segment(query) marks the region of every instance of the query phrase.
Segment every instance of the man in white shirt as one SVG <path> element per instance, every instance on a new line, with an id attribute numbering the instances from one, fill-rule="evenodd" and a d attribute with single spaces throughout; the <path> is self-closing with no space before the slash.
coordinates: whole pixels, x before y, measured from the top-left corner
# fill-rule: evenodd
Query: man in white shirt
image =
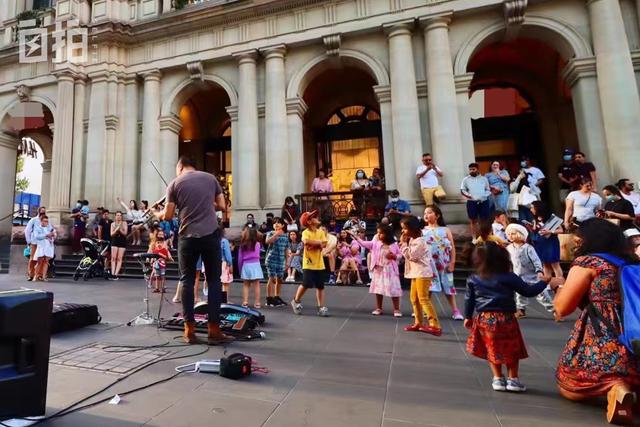
<path id="1" fill-rule="evenodd" d="M 528 185 L 532 193 L 540 199 L 541 189 L 540 188 L 544 181 L 545 177 L 544 173 L 538 168 L 531 165 L 530 159 L 524 156 L 521 162 L 522 171 L 526 174 Z"/>
<path id="2" fill-rule="evenodd" d="M 443 172 L 434 164 L 431 154 L 425 153 L 422 157 L 422 164 L 416 169 L 416 176 L 420 183 L 421 190 L 426 206 L 430 206 L 446 197 L 446 193 L 440 184 L 438 178 L 443 176 Z"/>
<path id="3" fill-rule="evenodd" d="M 46 215 L 46 208 L 43 206 L 38 208 L 38 214 L 34 217 L 29 220 L 25 228 L 24 233 L 25 238 L 26 242 L 30 249 L 30 255 L 28 263 L 28 268 L 27 273 L 28 281 L 32 281 L 35 276 L 35 269 L 37 262 L 35 258 L 35 254 L 37 247 L 36 243 L 32 243 L 32 234 L 36 226 L 40 226 L 40 220 L 41 216 Z"/>
<path id="4" fill-rule="evenodd" d="M 616 185 L 620 190 L 624 199 L 628 200 L 633 206 L 636 218 L 640 217 L 640 193 L 634 191 L 634 183 L 629 180 L 625 178 L 619 180 Z"/>
<path id="5" fill-rule="evenodd" d="M 479 236 L 479 222 L 488 220 L 491 215 L 491 204 L 488 199 L 491 194 L 490 190 L 490 186 L 487 178 L 479 174 L 479 166 L 476 162 L 468 165 L 469 173 L 462 181 L 461 186 L 461 194 L 467 200 L 466 204 L 467 212 L 470 223 L 470 227 L 473 237 L 476 238 Z"/>

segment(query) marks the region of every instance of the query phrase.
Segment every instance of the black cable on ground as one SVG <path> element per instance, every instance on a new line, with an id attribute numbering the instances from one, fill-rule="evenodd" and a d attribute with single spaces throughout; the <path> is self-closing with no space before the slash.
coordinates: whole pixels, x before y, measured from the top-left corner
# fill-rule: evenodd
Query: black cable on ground
<path id="1" fill-rule="evenodd" d="M 148 363 L 121 377 L 88 396 L 83 398 L 51 415 L 39 419 L 25 418 L 18 418 L 22 420 L 34 421 L 33 426 L 47 421 L 74 413 L 105 402 L 111 400 L 112 396 L 78 407 L 77 406 L 93 398 L 106 391 L 117 384 L 131 377 L 135 374 L 145 369 L 158 363 L 163 362 L 198 356 L 207 353 L 211 347 L 205 345 L 203 351 L 185 355 L 170 357 L 164 357 Z M 116 394 L 121 395 L 128 395 L 154 386 L 172 380 L 183 372 L 178 372 L 168 377 L 133 389 Z M 0 422 L 0 426 L 5 427 L 12 427 L 7 424 Z M 184 345 L 177 345 L 173 347 L 191 347 L 186 344 Z M 120 347 L 118 346 L 110 346 L 113 347 Z M 157 348 L 157 345 L 152 348 Z"/>

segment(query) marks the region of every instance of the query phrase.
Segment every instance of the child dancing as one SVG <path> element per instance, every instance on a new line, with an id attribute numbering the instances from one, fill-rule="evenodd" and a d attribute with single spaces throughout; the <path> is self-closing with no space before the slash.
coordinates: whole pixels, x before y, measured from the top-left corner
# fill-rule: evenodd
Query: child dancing
<path id="1" fill-rule="evenodd" d="M 259 281 L 264 278 L 260 262 L 260 250 L 261 246 L 258 240 L 258 233 L 255 227 L 245 227 L 241 235 L 241 240 L 238 255 L 238 267 L 241 273 L 241 278 L 243 281 L 243 306 L 248 307 L 249 292 L 252 287 L 254 291 L 254 308 L 258 309 L 261 308 L 260 299 L 260 292 Z"/>
<path id="2" fill-rule="evenodd" d="M 435 336 L 440 336 L 442 332 L 436 312 L 432 304 L 429 292 L 433 275 L 431 267 L 432 262 L 430 249 L 423 237 L 419 220 L 415 217 L 407 217 L 401 221 L 402 234 L 400 240 L 400 248 L 405 261 L 405 278 L 411 280 L 410 296 L 415 320 L 414 324 L 404 328 L 405 331 L 418 331 L 428 333 Z M 424 326 L 424 312 L 428 317 L 428 326 Z"/>
<path id="3" fill-rule="evenodd" d="M 518 379 L 519 361 L 528 357 L 524 341 L 515 315 L 516 309 L 514 298 L 514 292 L 531 298 L 544 290 L 551 278 L 546 278 L 532 285 L 526 283 L 511 271 L 511 264 L 507 250 L 492 242 L 487 242 L 475 248 L 471 258 L 477 273 L 468 278 L 465 299 L 465 315 L 464 326 L 471 331 L 467 341 L 467 351 L 474 356 L 487 360 L 493 374 L 492 389 L 498 391 L 524 392 L 527 388 Z M 506 365 L 508 378 L 503 377 L 502 365 Z"/>
<path id="4" fill-rule="evenodd" d="M 266 234 L 266 243 L 268 246 L 267 254 L 265 260 L 266 267 L 268 276 L 266 304 L 270 307 L 278 307 L 288 305 L 280 297 L 280 293 L 285 270 L 286 252 L 289 242 L 285 229 L 285 222 L 280 218 L 274 218 L 274 230 Z"/>
<path id="5" fill-rule="evenodd" d="M 377 228 L 377 239 L 370 241 L 361 240 L 358 236 L 350 231 L 349 232 L 360 245 L 370 251 L 370 263 L 368 266 L 372 274 L 372 278 L 369 293 L 376 295 L 376 308 L 371 314 L 375 316 L 383 315 L 383 310 L 382 305 L 384 296 L 391 297 L 394 309 L 394 317 L 402 317 L 399 304 L 402 293 L 399 274 L 398 264 L 398 260 L 402 255 L 399 247 L 395 240 L 391 226 L 387 225 L 379 225 Z"/>

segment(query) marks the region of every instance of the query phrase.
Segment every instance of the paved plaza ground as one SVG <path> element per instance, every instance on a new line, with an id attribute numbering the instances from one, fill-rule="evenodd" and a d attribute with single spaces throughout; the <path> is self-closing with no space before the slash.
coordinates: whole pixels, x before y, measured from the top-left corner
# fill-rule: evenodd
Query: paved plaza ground
<path id="1" fill-rule="evenodd" d="M 466 331 L 461 323 L 450 320 L 442 298 L 435 303 L 443 320 L 444 335 L 439 338 L 403 331 L 402 327 L 411 321 L 408 299 L 403 300 L 404 319 L 387 316 L 375 318 L 369 314 L 374 301 L 365 288 L 347 287 L 327 289 L 327 302 L 332 317 L 319 319 L 315 314 L 312 294 L 306 295 L 304 316 L 294 316 L 288 308 L 266 309 L 265 340 L 232 344 L 228 350 L 244 352 L 271 371 L 266 375 L 257 374 L 245 380 L 233 381 L 209 374 L 183 374 L 170 381 L 125 397 L 119 405 L 102 404 L 43 424 L 49 426 L 81 427 L 142 425 L 175 427 L 190 426 L 382 426 L 386 427 L 441 426 L 445 427 L 592 426 L 605 426 L 604 411 L 599 407 L 568 402 L 559 397 L 554 386 L 554 369 L 557 357 L 568 335 L 572 322 L 556 323 L 533 302 L 528 318 L 521 322 L 530 356 L 522 365 L 521 377 L 530 390 L 523 394 L 495 393 L 490 388 L 491 374 L 485 362 L 468 356 L 465 351 Z M 177 336 L 177 331 L 159 331 L 153 326 L 126 327 L 125 323 L 142 309 L 143 282 L 134 280 L 75 282 L 65 279 L 56 279 L 39 287 L 53 291 L 57 302 L 96 303 L 103 317 L 103 324 L 76 331 L 56 335 L 51 342 L 51 357 L 88 344 L 158 344 Z M 116 380 L 118 375 L 50 363 L 47 412 L 52 413 Z M 100 396 L 105 397 L 170 376 L 176 366 L 205 358 L 218 359 L 224 349 L 212 347 L 205 354 L 185 359 L 158 363 L 128 378 Z M 29 285 L 21 275 L 0 276 L 0 291 Z M 202 350 L 202 345 L 185 348 L 169 348 L 189 355 Z M 291 298 L 295 287 L 284 285 L 284 298 Z M 180 309 L 166 304 L 162 314 L 168 315 Z M 240 286 L 235 284 L 231 297 L 237 302 Z M 153 307 L 157 307 L 158 298 L 155 294 Z"/>

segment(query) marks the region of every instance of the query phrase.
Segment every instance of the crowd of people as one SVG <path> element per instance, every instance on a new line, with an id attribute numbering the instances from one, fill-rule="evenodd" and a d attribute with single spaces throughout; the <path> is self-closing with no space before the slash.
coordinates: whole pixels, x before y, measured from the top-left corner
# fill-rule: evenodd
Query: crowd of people
<path id="1" fill-rule="evenodd" d="M 438 203 L 448 196 L 439 182 L 447 173 L 435 164 L 431 155 L 425 154 L 416 174 L 427 207 L 419 218 L 412 214 L 410 205 L 393 190 L 372 233 L 360 210 L 366 203 L 366 191 L 384 190 L 384 181 L 378 170 L 369 178 L 360 170 L 353 181 L 354 200 L 348 220 L 340 225 L 333 215 L 329 194 L 334 190 L 330 178 L 322 170 L 311 186 L 316 196 L 315 209 L 303 213 L 292 197 L 286 197 L 279 216 L 270 213 L 260 226 L 249 213 L 238 242 L 230 242 L 220 231 L 222 301 L 228 301 L 227 293 L 236 275 L 242 283 L 242 305 L 263 308 L 261 282 L 266 279 L 265 305 L 269 307 L 290 306 L 295 315 L 304 314 L 303 299 L 308 290 L 315 290 L 315 312 L 323 318 L 329 315 L 325 297 L 325 284 L 368 284 L 373 317 L 385 315 L 384 298 L 390 299 L 393 317 L 403 317 L 400 301 L 408 287 L 413 321 L 403 329 L 408 332 L 422 332 L 439 338 L 444 332 L 432 300 L 435 294 L 443 294 L 449 305 L 451 317 L 469 329 L 467 352 L 488 362 L 493 378 L 490 386 L 496 391 L 524 392 L 527 388 L 519 378 L 519 362 L 527 357 L 526 345 L 517 322 L 526 317 L 529 298 L 533 298 L 559 322 L 577 310 L 581 311 L 560 358 L 556 378 L 560 392 L 566 399 L 581 400 L 607 395 L 607 421 L 623 423 L 630 422 L 635 388 L 640 387 L 640 372 L 634 353 L 617 339 L 622 330 L 619 267 L 601 254 L 616 256 L 631 266 L 640 263 L 640 232 L 635 228 L 640 211 L 640 197 L 629 179 L 621 179 L 614 185 L 604 185 L 599 195 L 597 169 L 579 152 L 565 151 L 558 175 L 562 188 L 563 216 L 556 216 L 541 199 L 546 176 L 525 157 L 514 180 L 499 162 L 492 162 L 489 173 L 482 175 L 478 163 L 469 164 L 469 174 L 461 182 L 460 193 L 465 200 L 473 238 L 467 262 L 474 269 L 467 279 L 463 309 L 458 308 L 453 274 L 462 257 Z M 176 222 L 164 220 L 150 226 L 142 218 L 144 212 L 134 200 L 128 206 L 119 201 L 127 213 L 116 212 L 112 221 L 110 211 L 103 209 L 89 222 L 88 202 L 80 201 L 70 214 L 74 222 L 74 247 L 90 228 L 97 238 L 111 242 L 111 269 L 117 279 L 129 239 L 132 245 L 140 245 L 144 231 L 149 230 L 149 252 L 160 255 L 153 268 L 154 292 L 165 291 L 166 263 L 173 260 L 171 253 L 177 233 Z M 24 231 L 29 247 L 29 280 L 46 280 L 47 262 L 53 255 L 54 229 L 49 223 L 43 207 Z M 575 256 L 566 278 L 560 264 L 560 235 L 571 235 L 575 245 Z M 288 304 L 281 297 L 282 282 L 302 280 Z M 206 297 L 209 287 L 202 259 L 195 268 L 203 280 L 202 292 Z M 178 302 L 187 295 L 179 288 L 173 302 Z M 199 284 L 196 278 L 195 299 L 199 299 Z"/>

